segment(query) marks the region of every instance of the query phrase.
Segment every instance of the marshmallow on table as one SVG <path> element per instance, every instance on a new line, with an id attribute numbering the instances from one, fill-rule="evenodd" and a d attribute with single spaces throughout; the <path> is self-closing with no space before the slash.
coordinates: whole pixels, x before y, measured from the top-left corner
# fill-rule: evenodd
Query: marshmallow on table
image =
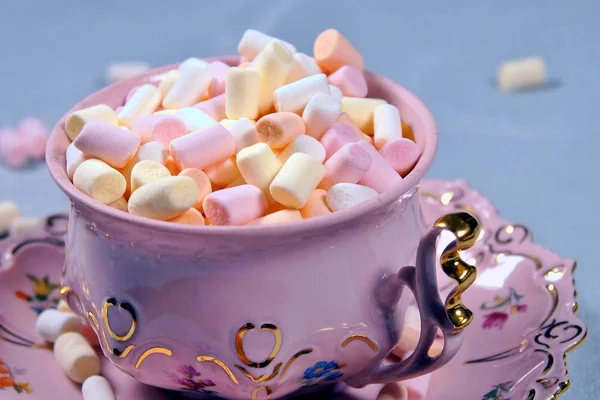
<path id="1" fill-rule="evenodd" d="M 220 94 L 212 98 L 201 102 L 195 105 L 195 107 L 204 112 L 209 116 L 216 121 L 219 121 L 224 119 L 226 115 L 225 110 L 225 94 Z"/>
<path id="2" fill-rule="evenodd" d="M 332 74 L 328 76 L 328 80 L 331 85 L 334 85 L 340 89 L 344 96 L 362 98 L 366 96 L 368 92 L 367 82 L 362 71 L 350 65 L 344 65 Z"/>
<path id="3" fill-rule="evenodd" d="M 331 96 L 326 94 L 317 94 L 312 97 L 307 104 L 302 114 L 302 119 L 304 120 L 306 127 L 306 133 L 311 136 L 319 140 L 325 132 L 338 118 L 341 112 L 341 107 L 340 102 Z"/>
<path id="4" fill-rule="evenodd" d="M 115 400 L 116 398 L 113 391 L 111 386 L 107 379 L 103 377 L 98 375 L 88 377 L 83 383 L 82 386 L 82 392 L 83 400 Z"/>
<path id="5" fill-rule="evenodd" d="M 162 178 L 169 177 L 171 176 L 170 171 L 163 165 L 154 161 L 148 160 L 142 160 L 133 166 L 131 173 L 131 180 L 130 189 L 132 194 L 139 188 L 144 185 Z"/>
<path id="6" fill-rule="evenodd" d="M 209 63 L 207 67 L 207 71 L 210 76 L 212 80 L 207 90 L 208 95 L 209 99 L 225 93 L 225 84 L 227 73 L 230 67 L 230 66 L 220 61 L 214 61 Z"/>
<path id="7" fill-rule="evenodd" d="M 284 85 L 292 69 L 293 63 L 293 55 L 280 40 L 274 39 L 258 54 L 252 63 L 252 68 L 256 69 L 260 75 L 259 115 L 263 115 L 271 110 L 273 103 L 273 92 L 278 88 Z"/>
<path id="8" fill-rule="evenodd" d="M 267 201 L 263 192 L 255 186 L 246 184 L 217 191 L 206 196 L 203 203 L 203 208 L 207 218 L 211 225 L 243 225 L 247 223 L 263 216 L 267 208 Z"/>
<path id="9" fill-rule="evenodd" d="M 195 168 L 203 169 L 208 167 L 233 155 L 235 151 L 235 142 L 233 137 L 229 131 L 219 123 L 173 140 L 170 144 L 170 152 L 177 165 L 180 169 Z"/>
<path id="10" fill-rule="evenodd" d="M 273 96 L 273 101 L 276 111 L 281 112 L 293 112 L 297 114 L 302 114 L 307 104 L 314 95 L 319 94 L 330 94 L 329 87 L 327 80 L 327 76 L 323 74 L 316 74 L 282 86 L 274 91 Z"/>
<path id="11" fill-rule="evenodd" d="M 256 69 L 250 68 L 245 68 L 233 67 L 229 69 L 226 80 L 225 91 L 226 100 L 225 105 L 226 115 L 228 119 L 239 119 L 245 117 L 254 120 L 258 117 L 259 113 L 260 99 L 260 73 Z"/>
<path id="12" fill-rule="evenodd" d="M 364 133 L 372 135 L 374 131 L 374 112 L 377 107 L 383 104 L 387 104 L 385 100 L 368 98 L 343 97 L 341 103 L 343 112 L 349 115 L 360 130 Z"/>
<path id="13" fill-rule="evenodd" d="M 353 66 L 360 71 L 364 71 L 364 64 L 362 56 L 346 38 L 338 31 L 334 29 L 327 29 L 320 34 L 315 41 L 314 46 L 314 56 L 318 64 L 325 73 L 330 74 L 336 71 L 345 65 Z"/>
<path id="14" fill-rule="evenodd" d="M 45 125 L 42 120 L 36 117 L 26 117 L 19 124 L 17 130 L 27 143 L 27 152 L 29 157 L 36 158 L 43 158 L 44 156 L 49 133 Z"/>
<path id="15" fill-rule="evenodd" d="M 27 234 L 32 232 L 41 227 L 43 223 L 41 219 L 33 217 L 17 217 L 12 220 L 10 224 L 9 229 L 10 234 L 15 236 Z"/>
<path id="16" fill-rule="evenodd" d="M 247 147 L 239 151 L 236 157 L 236 161 L 240 172 L 245 182 L 255 186 L 262 190 L 265 194 L 269 193 L 269 186 L 279 171 L 282 165 L 280 161 L 269 146 L 265 143 L 257 143 L 257 144 Z"/>
<path id="17" fill-rule="evenodd" d="M 69 138 L 73 141 L 79 134 L 83 128 L 89 121 L 98 120 L 114 126 L 118 126 L 119 120 L 117 113 L 109 106 L 104 104 L 99 104 L 94 106 L 72 112 L 67 118 L 65 122 L 65 130 Z"/>
<path id="18" fill-rule="evenodd" d="M 319 187 L 326 190 L 338 183 L 357 183 L 364 176 L 371 166 L 371 156 L 367 150 L 357 143 L 347 143 L 331 156 L 324 165 L 326 173 Z"/>
<path id="19" fill-rule="evenodd" d="M 248 61 L 251 61 L 275 38 L 258 31 L 251 29 L 245 31 L 238 45 L 238 53 Z M 282 42 L 291 53 L 296 53 L 296 48 L 291 44 L 282 40 Z"/>
<path id="20" fill-rule="evenodd" d="M 418 147 L 413 141 L 405 138 L 400 138 L 388 142 L 378 151 L 382 156 L 394 170 L 404 176 L 406 176 L 412 169 L 418 160 L 420 155 Z"/>
<path id="21" fill-rule="evenodd" d="M 74 313 L 62 312 L 58 310 L 49 308 L 40 313 L 36 321 L 36 330 L 43 339 L 49 342 L 55 342 L 59 336 L 67 332 L 82 332 L 83 325 L 78 316 Z"/>
<path id="22" fill-rule="evenodd" d="M 58 337 L 54 344 L 53 352 L 56 360 L 62 369 L 69 378 L 77 383 L 81 383 L 91 376 L 99 374 L 101 365 L 98 357 L 95 351 L 81 334 L 74 332 L 67 332 Z"/>
<path id="23" fill-rule="evenodd" d="M 81 163 L 75 171 L 73 178 L 73 183 L 75 187 L 88 196 L 104 204 L 109 204 L 114 202 L 124 195 L 127 187 L 126 181 L 124 177 L 121 173 L 104 162 L 96 159 L 90 159 Z"/>
<path id="24" fill-rule="evenodd" d="M 289 208 L 300 209 L 304 207 L 309 197 L 321 181 L 325 174 L 325 168 L 318 159 L 303 153 L 293 153 L 279 171 L 271 183 L 269 189 L 273 199 Z"/>
<path id="25" fill-rule="evenodd" d="M 238 120 L 233 121 L 229 120 L 222 120 L 221 123 L 223 125 L 228 129 L 234 138 L 236 146 L 236 152 L 238 152 L 242 149 L 253 145 L 259 142 L 259 138 L 256 131 L 255 122 L 245 117 Z M 226 124 L 225 125 L 224 121 L 231 121 Z"/>
<path id="26" fill-rule="evenodd" d="M 165 97 L 179 77 L 180 73 L 178 69 L 174 69 L 166 73 L 162 78 L 159 83 L 158 88 L 163 98 Z"/>
<path id="27" fill-rule="evenodd" d="M 341 89 L 334 85 L 331 85 L 330 83 L 329 87 L 330 91 L 330 95 L 338 101 L 341 102 L 342 98 L 344 95 L 341 90 Z"/>
<path id="28" fill-rule="evenodd" d="M 184 121 L 186 125 L 189 132 L 192 132 L 208 127 L 218 124 L 218 122 L 216 121 L 203 111 L 195 107 L 185 107 L 176 111 L 174 115 Z"/>
<path id="29" fill-rule="evenodd" d="M 142 74 L 150 70 L 150 66 L 146 63 L 142 62 L 120 62 L 116 63 L 112 63 L 107 67 L 106 72 L 106 81 L 110 84 L 118 82 L 124 80 L 129 79 Z"/>
<path id="30" fill-rule="evenodd" d="M 294 222 L 302 220 L 302 216 L 300 212 L 301 211 L 288 209 L 284 209 L 266 215 L 266 216 L 257 219 L 247 224 L 250 225 L 268 225 Z"/>
<path id="31" fill-rule="evenodd" d="M 195 203 L 194 202 L 193 207 L 199 210 L 202 210 L 202 204 L 205 197 L 212 192 L 212 184 L 209 178 L 205 172 L 199 169 L 195 168 L 189 168 L 183 170 L 179 172 L 178 176 L 184 176 L 189 177 L 194 180 L 198 190 L 198 196 Z"/>
<path id="32" fill-rule="evenodd" d="M 78 166 L 84 161 L 89 159 L 71 142 L 67 148 L 66 153 L 66 169 L 69 179 L 73 179 L 73 176 Z"/>
<path id="33" fill-rule="evenodd" d="M 107 205 L 110 207 L 119 210 L 119 211 L 128 212 L 128 205 L 127 200 L 123 197 L 122 197 L 113 202 Z"/>
<path id="34" fill-rule="evenodd" d="M 359 183 L 367 186 L 373 189 L 378 193 L 382 193 L 393 188 L 401 182 L 402 178 L 387 162 L 377 151 L 371 144 L 363 140 L 358 143 L 368 151 L 371 157 L 371 166 L 365 175 L 361 179 Z"/>
<path id="35" fill-rule="evenodd" d="M 291 155 L 298 152 L 304 153 L 314 157 L 322 163 L 326 157 L 326 150 L 320 142 L 313 137 L 306 135 L 299 135 L 292 142 L 285 147 L 278 157 L 282 164 L 286 162 Z"/>
<path id="36" fill-rule="evenodd" d="M 19 217 L 20 214 L 18 206 L 14 203 L 9 201 L 0 202 L 0 234 L 8 231 L 11 223 L 15 218 Z"/>
<path id="37" fill-rule="evenodd" d="M 350 126 L 344 123 L 336 122 L 329 128 L 321 138 L 320 142 L 323 146 L 326 152 L 326 159 L 328 159 L 347 143 L 358 142 L 359 140 L 355 130 Z"/>
<path id="38" fill-rule="evenodd" d="M 327 204 L 326 199 L 327 192 L 322 189 L 316 189 L 309 197 L 304 207 L 300 210 L 302 217 L 306 219 L 320 216 L 332 213 Z"/>
<path id="39" fill-rule="evenodd" d="M 390 104 L 381 104 L 375 108 L 373 115 L 374 125 L 374 141 L 376 149 L 380 149 L 389 141 L 402 138 L 402 129 L 400 113 L 397 107 Z"/>
<path id="40" fill-rule="evenodd" d="M 131 214 L 137 215 L 159 220 L 168 220 L 176 217 L 182 214 L 194 205 L 198 199 L 198 189 L 196 183 L 192 178 L 184 176 L 172 176 L 159 179 L 142 186 L 132 193 L 128 203 L 128 209 Z"/>
<path id="41" fill-rule="evenodd" d="M 268 114 L 259 119 L 255 126 L 258 137 L 261 142 L 266 143 L 272 148 L 277 149 L 285 147 L 296 137 L 305 133 L 305 125 L 303 119 L 297 114 L 290 112 L 276 112 L 278 113 Z"/>
<path id="42" fill-rule="evenodd" d="M 121 168 L 125 166 L 129 160 L 135 153 L 141 142 L 140 136 L 123 128 L 118 127 L 99 121 L 92 121 L 86 124 L 73 143 L 85 156 L 92 158 L 97 158 L 116 168 Z"/>
<path id="43" fill-rule="evenodd" d="M 199 102 L 204 94 L 207 90 L 210 84 L 212 79 L 207 70 L 207 63 L 201 60 L 192 58 L 185 61 L 179 66 L 179 77 L 174 83 L 164 98 L 162 104 L 164 108 L 169 109 L 181 108 L 191 106 Z"/>
<path id="44" fill-rule="evenodd" d="M 226 158 L 225 160 L 216 163 L 205 169 L 205 173 L 209 178 L 213 186 L 217 188 L 223 188 L 228 185 L 238 177 L 240 176 L 240 172 L 236 163 L 236 156 Z"/>
<path id="45" fill-rule="evenodd" d="M 174 116 L 164 115 L 147 115 L 136 120 L 132 127 L 132 131 L 140 136 L 142 143 L 156 141 L 162 144 L 165 149 L 168 148 L 170 141 L 176 138 L 184 135 L 188 133 L 187 126 L 183 120 Z"/>
<path id="46" fill-rule="evenodd" d="M 293 56 L 293 64 L 292 69 L 287 79 L 286 83 L 294 82 L 300 79 L 305 78 L 312 75 L 321 74 L 322 72 L 315 60 L 311 57 L 303 53 L 295 53 Z"/>
<path id="47" fill-rule="evenodd" d="M 190 208 L 182 214 L 174 218 L 167 220 L 170 222 L 178 223 L 188 225 L 205 225 L 205 220 L 203 215 L 195 208 Z"/>
<path id="48" fill-rule="evenodd" d="M 374 190 L 366 186 L 352 183 L 337 183 L 328 190 L 326 198 L 328 206 L 333 212 L 349 208 L 369 199 L 376 197 L 379 194 Z"/>
<path id="49" fill-rule="evenodd" d="M 406 387 L 401 383 L 392 382 L 387 384 L 381 389 L 376 398 L 376 400 L 409 400 L 408 392 Z"/>
<path id="50" fill-rule="evenodd" d="M 29 154 L 27 141 L 16 131 L 8 129 L 0 129 L 0 157 L 5 164 L 13 168 L 20 168 L 26 164 L 28 160 Z"/>
<path id="51" fill-rule="evenodd" d="M 546 66 L 544 60 L 539 57 L 529 57 L 506 62 L 499 67 L 497 73 L 497 84 L 500 90 L 505 91 L 514 91 L 533 88 L 541 86 L 546 83 Z"/>
<path id="52" fill-rule="evenodd" d="M 152 114 L 159 107 L 162 97 L 160 90 L 156 86 L 149 84 L 145 84 L 140 87 L 126 103 L 120 111 L 118 116 L 120 124 L 130 129 L 138 118 Z"/>

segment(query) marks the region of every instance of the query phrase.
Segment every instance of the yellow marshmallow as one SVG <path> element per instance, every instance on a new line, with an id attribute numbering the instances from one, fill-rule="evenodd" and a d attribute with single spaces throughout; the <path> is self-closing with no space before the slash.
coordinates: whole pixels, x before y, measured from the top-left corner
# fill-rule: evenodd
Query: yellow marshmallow
<path id="1" fill-rule="evenodd" d="M 75 171 L 73 178 L 73 183 L 76 188 L 92 198 L 105 204 L 113 203 L 124 195 L 127 185 L 124 176 L 118 171 L 102 161 L 95 159 L 90 159 L 81 163 Z"/>
<path id="2" fill-rule="evenodd" d="M 68 116 L 65 122 L 65 130 L 69 138 L 73 140 L 77 137 L 87 122 L 91 120 L 99 120 L 118 127 L 119 122 L 118 115 L 110 106 L 103 104 L 100 104 L 87 108 L 75 111 Z"/>
<path id="3" fill-rule="evenodd" d="M 281 41 L 274 39 L 263 49 L 253 61 L 251 66 L 259 72 L 260 76 L 259 114 L 263 115 L 268 112 L 272 108 L 273 102 L 272 98 L 274 90 L 284 85 L 292 69 L 293 63 L 293 55 L 284 45 Z"/>
<path id="4" fill-rule="evenodd" d="M 318 159 L 303 153 L 298 152 L 291 155 L 287 161 L 282 167 L 270 185 L 270 192 L 273 198 L 278 202 L 290 208 L 297 209 L 303 208 L 312 192 L 315 190 L 325 175 L 325 168 Z"/>
<path id="5" fill-rule="evenodd" d="M 100 361 L 95 351 L 81 334 L 74 332 L 70 332 L 60 335 L 54 344 L 53 353 L 58 363 L 68 377 L 77 383 L 81 383 L 91 376 L 96 375 L 100 373 Z"/>
<path id="6" fill-rule="evenodd" d="M 166 220 L 174 218 L 182 214 L 194 205 L 198 199 L 198 188 L 195 182 L 192 178 L 185 176 L 171 176 L 151 182 L 139 188 L 131 195 L 128 205 L 128 209 L 131 214 L 159 220 Z"/>
<path id="7" fill-rule="evenodd" d="M 260 75 L 257 69 L 232 67 L 228 71 L 226 79 L 225 92 L 225 101 L 226 115 L 228 119 L 239 119 L 245 117 L 253 120 L 257 119 L 259 113 L 260 91 Z"/>
<path id="8" fill-rule="evenodd" d="M 144 185 L 159 179 L 171 176 L 169 169 L 163 165 L 154 161 L 148 160 L 142 160 L 133 166 L 131 173 L 131 193 L 133 193 L 139 188 Z"/>
<path id="9" fill-rule="evenodd" d="M 181 74 L 177 68 L 166 73 L 160 81 L 158 88 L 164 98 L 170 90 Z"/>
<path id="10" fill-rule="evenodd" d="M 385 100 L 369 98 L 364 98 L 342 97 L 342 112 L 348 114 L 356 124 L 362 132 L 371 135 L 374 133 L 374 112 L 377 107 L 383 104 L 387 104 Z"/>
<path id="11" fill-rule="evenodd" d="M 281 167 L 281 163 L 270 147 L 265 143 L 258 143 L 238 151 L 236 162 L 240 172 L 246 183 L 253 185 L 259 188 L 267 194 L 269 190 L 269 186 L 277 174 Z"/>

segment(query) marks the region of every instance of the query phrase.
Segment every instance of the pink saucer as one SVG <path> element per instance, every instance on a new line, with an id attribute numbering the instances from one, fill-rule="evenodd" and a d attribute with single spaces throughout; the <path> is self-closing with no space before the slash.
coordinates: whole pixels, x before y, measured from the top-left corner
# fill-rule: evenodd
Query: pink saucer
<path id="1" fill-rule="evenodd" d="M 476 215 L 482 224 L 484 232 L 474 247 L 463 253 L 463 259 L 475 262 L 479 270 L 477 281 L 463 297 L 465 304 L 476 312 L 474 321 L 465 331 L 465 343 L 457 356 L 447 365 L 426 379 L 419 378 L 404 383 L 416 389 L 428 380 L 427 400 L 457 399 L 480 400 L 552 399 L 566 390 L 570 384 L 563 356 L 583 341 L 588 333 L 585 325 L 577 318 L 573 276 L 576 261 L 563 259 L 532 242 L 532 234 L 526 227 L 500 219 L 489 201 L 468 187 L 465 182 L 425 181 L 421 186 L 421 198 L 425 220 L 430 223 L 444 214 L 458 210 L 466 210 Z M 13 238 L 0 236 L 0 282 L 0 304 L 5 305 L 0 311 L 0 398 L 5 399 L 81 399 L 80 386 L 69 381 L 56 365 L 52 353 L 34 331 L 36 317 L 41 310 L 55 306 L 60 296 L 59 280 L 64 258 L 63 240 L 67 225 L 66 215 L 47 217 L 45 229 L 25 237 Z M 103 373 L 111 382 L 118 399 L 180 399 L 181 394 L 156 389 L 139 383 L 123 373 L 104 358 Z M 382 386 L 372 385 L 362 389 L 347 389 L 341 386 L 319 397 L 343 399 L 374 399 Z M 439 277 L 442 292 L 450 290 L 451 282 L 441 273 Z"/>

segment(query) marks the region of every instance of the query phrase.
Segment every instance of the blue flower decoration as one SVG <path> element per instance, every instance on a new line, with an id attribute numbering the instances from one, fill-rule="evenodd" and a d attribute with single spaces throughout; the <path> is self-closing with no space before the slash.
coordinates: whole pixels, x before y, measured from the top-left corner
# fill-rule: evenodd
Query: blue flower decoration
<path id="1" fill-rule="evenodd" d="M 334 371 L 328 375 L 322 380 L 327 381 L 332 381 L 336 380 L 344 375 L 343 373 L 338 371 Z"/>
<path id="2" fill-rule="evenodd" d="M 339 369 L 339 365 L 334 361 L 324 362 L 326 361 L 319 361 L 314 365 L 310 367 L 305 370 L 303 378 L 307 380 L 319 378 L 325 375 L 335 369 Z"/>

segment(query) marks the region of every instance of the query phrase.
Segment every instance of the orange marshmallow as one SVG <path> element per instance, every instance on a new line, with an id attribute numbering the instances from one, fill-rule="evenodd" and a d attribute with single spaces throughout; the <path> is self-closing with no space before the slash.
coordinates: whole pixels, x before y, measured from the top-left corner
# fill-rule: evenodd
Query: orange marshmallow
<path id="1" fill-rule="evenodd" d="M 189 225 L 205 225 L 205 221 L 204 217 L 196 208 L 191 208 L 182 214 L 167 221 L 171 222 Z"/>
<path id="2" fill-rule="evenodd" d="M 192 206 L 198 210 L 202 210 L 202 204 L 205 197 L 212 192 L 212 185 L 210 180 L 206 173 L 199 169 L 195 168 L 188 168 L 179 172 L 178 176 L 186 176 L 192 178 L 196 184 L 198 191 L 198 198 L 197 202 Z"/>
<path id="3" fill-rule="evenodd" d="M 256 131 L 260 141 L 266 143 L 272 148 L 278 149 L 286 146 L 296 137 L 305 133 L 306 128 L 303 119 L 297 114 L 290 112 L 280 112 L 266 115 L 258 120 L 256 124 Z"/>
<path id="4" fill-rule="evenodd" d="M 266 225 L 295 222 L 302 220 L 302 216 L 300 212 L 301 211 L 289 209 L 282 209 L 250 222 L 246 225 Z"/>
<path id="5" fill-rule="evenodd" d="M 334 72 L 346 64 L 354 67 L 361 71 L 365 70 L 362 56 L 346 38 L 338 31 L 334 29 L 328 29 L 321 33 L 314 42 L 314 56 L 318 64 L 325 73 L 329 74 Z"/>
<path id="6" fill-rule="evenodd" d="M 327 193 L 324 189 L 316 189 L 309 197 L 304 207 L 300 211 L 302 217 L 306 219 L 320 216 L 329 214 L 332 212 L 327 205 L 326 199 Z"/>
<path id="7" fill-rule="evenodd" d="M 236 157 L 232 156 L 222 161 L 216 163 L 205 169 L 206 174 L 215 188 L 224 188 L 240 176 L 240 172 L 236 163 Z"/>

